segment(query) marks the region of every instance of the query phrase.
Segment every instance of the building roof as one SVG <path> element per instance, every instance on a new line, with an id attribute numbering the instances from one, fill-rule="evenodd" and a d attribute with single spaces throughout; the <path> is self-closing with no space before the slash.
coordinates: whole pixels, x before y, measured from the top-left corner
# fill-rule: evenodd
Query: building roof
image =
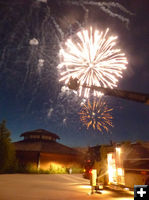
<path id="1" fill-rule="evenodd" d="M 64 145 L 56 142 L 54 141 L 28 141 L 22 140 L 24 141 L 14 142 L 14 144 L 17 152 L 18 151 L 28 151 L 44 153 L 51 153 L 60 154 L 64 154 L 79 155 L 80 153 L 76 150 L 67 146 Z"/>
<path id="2" fill-rule="evenodd" d="M 42 129 L 35 129 L 37 130 L 28 131 L 21 134 L 20 137 L 22 137 L 32 135 L 43 135 L 50 136 L 56 139 L 60 139 L 60 137 L 54 133 L 52 133 L 46 130 Z"/>
<path id="3" fill-rule="evenodd" d="M 15 142 L 14 143 L 16 150 L 17 151 L 34 152 L 47 153 L 64 154 L 79 155 L 80 153 L 80 152 L 74 149 L 64 145 L 57 142 L 56 141 L 55 139 L 59 139 L 61 138 L 57 135 L 46 130 L 42 129 L 36 129 L 38 130 L 34 130 L 22 133 L 20 136 L 21 137 L 25 137 L 27 136 L 27 139 L 25 138 L 21 141 Z M 33 135 L 40 136 L 49 136 L 53 138 L 55 140 L 51 140 L 43 139 L 43 137 L 41 137 L 38 139 L 29 137 Z"/>

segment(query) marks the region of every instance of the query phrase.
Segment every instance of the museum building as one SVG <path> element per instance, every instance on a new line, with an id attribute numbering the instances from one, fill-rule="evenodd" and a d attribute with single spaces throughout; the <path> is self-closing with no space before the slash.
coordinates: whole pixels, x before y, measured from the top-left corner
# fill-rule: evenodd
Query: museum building
<path id="1" fill-rule="evenodd" d="M 82 165 L 83 156 L 82 153 L 73 148 L 69 147 L 57 142 L 57 140 L 61 138 L 57 135 L 46 130 L 42 129 L 38 129 L 36 130 L 29 131 L 21 134 L 20 137 L 24 137 L 24 139 L 20 141 L 14 143 L 16 151 L 16 155 L 20 165 L 25 166 L 28 164 L 31 164 L 39 169 L 48 170 L 53 166 L 69 168 L 72 167 L 81 167 Z"/>

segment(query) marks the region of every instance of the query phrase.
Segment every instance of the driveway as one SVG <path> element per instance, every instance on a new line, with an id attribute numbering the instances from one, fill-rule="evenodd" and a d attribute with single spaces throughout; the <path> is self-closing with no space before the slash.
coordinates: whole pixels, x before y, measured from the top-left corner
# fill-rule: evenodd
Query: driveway
<path id="1" fill-rule="evenodd" d="M 132 195 L 127 193 L 114 191 L 110 190 L 104 190 L 103 189 L 102 194 L 96 194 L 90 195 L 90 189 L 89 180 L 82 178 L 82 175 L 66 174 L 53 174 L 45 175 L 47 174 L 42 175 L 20 174 L 14 174 L 10 175 L 0 175 L 0 200 L 89 200 L 87 199 L 93 200 L 97 200 L 95 199 L 101 200 L 105 199 L 112 200 L 129 200 L 134 199 Z"/>

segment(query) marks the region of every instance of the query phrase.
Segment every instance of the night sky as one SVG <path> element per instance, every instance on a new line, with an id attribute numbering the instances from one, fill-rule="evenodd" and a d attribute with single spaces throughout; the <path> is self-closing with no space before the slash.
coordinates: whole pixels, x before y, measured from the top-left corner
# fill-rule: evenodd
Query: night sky
<path id="1" fill-rule="evenodd" d="M 78 96 L 71 91 L 63 91 L 63 82 L 59 82 L 59 73 L 57 69 L 59 62 L 58 52 L 60 43 L 64 41 L 70 36 L 82 28 L 92 26 L 99 29 L 104 30 L 108 27 L 113 34 L 118 36 L 118 44 L 124 51 L 128 59 L 127 69 L 123 73 L 123 78 L 119 80 L 118 87 L 120 89 L 145 93 L 149 93 L 149 4 L 148 0 L 134 0 L 136 1 L 125 0 L 121 1 L 125 8 L 131 12 L 126 13 L 115 4 L 120 1 L 101 1 L 96 0 L 92 1 L 72 1 L 59 0 L 53 1 L 47 0 L 4 0 L 0 0 L 0 120 L 6 119 L 8 128 L 11 132 L 12 141 L 20 140 L 20 134 L 26 131 L 40 128 L 46 129 L 59 135 L 61 139 L 60 142 L 66 145 L 73 146 L 85 146 L 109 143 L 110 140 L 117 141 L 132 140 L 130 141 L 142 140 L 146 141 L 149 140 L 149 106 L 143 104 L 117 98 L 113 97 L 105 97 L 109 106 L 113 108 L 112 114 L 114 127 L 110 129 L 109 133 L 102 133 L 91 128 L 87 130 L 80 121 L 79 112 L 81 108 L 80 103 L 82 102 L 82 98 Z M 116 6 L 111 8 L 107 6 L 104 8 L 123 17 L 119 18 L 102 10 L 100 6 L 91 4 L 86 5 L 85 2 L 112 2 Z M 85 17 L 88 10 L 88 18 Z"/>

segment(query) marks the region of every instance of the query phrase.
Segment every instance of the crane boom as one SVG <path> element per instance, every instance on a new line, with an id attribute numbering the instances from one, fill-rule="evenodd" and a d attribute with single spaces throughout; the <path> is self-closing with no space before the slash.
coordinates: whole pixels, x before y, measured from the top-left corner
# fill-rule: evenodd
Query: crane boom
<path id="1" fill-rule="evenodd" d="M 122 90 L 117 89 L 103 88 L 104 87 L 91 86 L 90 88 L 93 90 L 99 91 L 104 93 L 106 95 L 113 96 L 129 100 L 136 101 L 142 103 L 148 104 L 149 106 L 149 94 L 135 92 Z"/>
<path id="2" fill-rule="evenodd" d="M 149 94 L 135 92 L 122 90 L 117 89 L 113 89 L 101 87 L 95 86 L 82 85 L 82 87 L 87 88 L 91 88 L 89 89 L 99 91 L 105 94 L 106 95 L 113 96 L 125 99 L 134 101 L 142 103 L 149 105 Z M 74 90 L 78 90 L 80 85 L 78 80 L 77 78 L 73 79 L 72 76 L 69 81 L 68 86 L 69 88 Z"/>

